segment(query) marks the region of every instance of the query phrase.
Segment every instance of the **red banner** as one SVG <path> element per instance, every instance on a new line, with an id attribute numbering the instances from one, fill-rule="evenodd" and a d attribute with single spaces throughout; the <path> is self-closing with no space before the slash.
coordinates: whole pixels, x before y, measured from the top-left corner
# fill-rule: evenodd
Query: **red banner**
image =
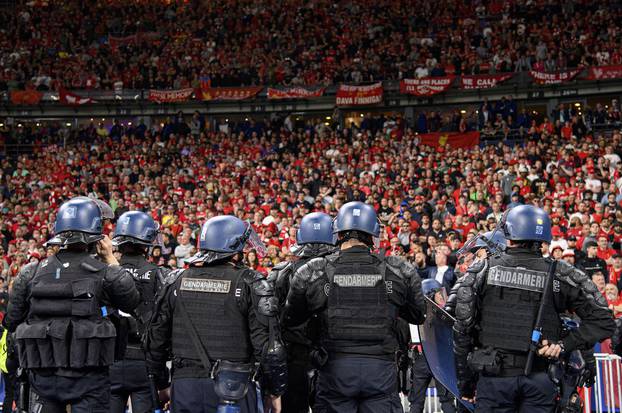
<path id="1" fill-rule="evenodd" d="M 590 67 L 587 79 L 592 80 L 598 80 L 615 79 L 622 78 L 622 65 L 611 65 L 609 66 L 604 66 Z"/>
<path id="2" fill-rule="evenodd" d="M 221 87 L 217 88 L 211 88 L 200 90 L 196 98 L 208 101 L 215 100 L 242 100 L 251 98 L 257 95 L 262 89 L 262 87 Z"/>
<path id="3" fill-rule="evenodd" d="M 499 84 L 511 78 L 514 75 L 510 73 L 508 74 L 478 75 L 470 75 L 461 77 L 461 89 L 483 89 L 494 88 Z"/>
<path id="4" fill-rule="evenodd" d="M 89 98 L 84 98 L 78 95 L 68 91 L 62 88 L 59 92 L 60 101 L 64 104 L 74 106 L 78 106 L 92 103 L 96 103 L 93 99 Z"/>
<path id="5" fill-rule="evenodd" d="M 529 72 L 535 83 L 542 85 L 546 85 L 559 84 L 569 81 L 575 78 L 581 71 L 581 69 L 572 69 L 574 70 L 561 71 L 563 72 L 550 73 L 534 71 Z"/>
<path id="6" fill-rule="evenodd" d="M 10 98 L 12 103 L 16 105 L 35 105 L 39 103 L 43 97 L 43 93 L 35 90 L 27 90 L 23 91 L 19 90 L 15 90 L 10 92 Z"/>
<path id="7" fill-rule="evenodd" d="M 148 100 L 159 103 L 165 103 L 182 102 L 188 100 L 194 91 L 191 87 L 186 89 L 174 90 L 157 90 L 151 89 L 149 91 Z"/>
<path id="8" fill-rule="evenodd" d="M 381 103 L 383 98 L 383 87 L 381 82 L 370 85 L 364 86 L 345 85 L 343 84 L 339 85 L 336 96 L 336 106 L 361 106 Z"/>
<path id="9" fill-rule="evenodd" d="M 323 86 L 322 88 L 310 89 L 302 87 L 290 87 L 286 88 L 268 88 L 267 93 L 268 99 L 302 99 L 319 97 L 324 94 L 325 89 Z"/>
<path id="10" fill-rule="evenodd" d="M 135 35 L 124 36 L 126 37 L 110 36 L 108 38 L 108 43 L 111 49 L 116 49 L 120 46 L 126 46 L 132 44 L 134 44 L 138 42 L 138 35 L 134 34 Z"/>
<path id="11" fill-rule="evenodd" d="M 432 96 L 444 92 L 449 89 L 456 76 L 445 76 L 443 77 L 429 77 L 418 79 L 404 79 L 400 81 L 400 93 L 405 94 L 410 94 L 418 96 Z"/>
<path id="12" fill-rule="evenodd" d="M 480 134 L 477 130 L 473 132 L 467 132 L 463 133 L 457 132 L 439 132 L 423 134 L 419 135 L 420 141 L 422 145 L 432 146 L 437 149 L 447 146 L 451 149 L 462 148 L 470 148 L 479 144 L 480 140 Z"/>

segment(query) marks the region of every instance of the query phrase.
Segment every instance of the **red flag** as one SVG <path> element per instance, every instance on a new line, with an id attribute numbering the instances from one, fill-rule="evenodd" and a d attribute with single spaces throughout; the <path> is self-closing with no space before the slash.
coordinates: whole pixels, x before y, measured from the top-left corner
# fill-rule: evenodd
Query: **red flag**
<path id="1" fill-rule="evenodd" d="M 25 91 L 17 90 L 11 91 L 10 94 L 11 102 L 16 105 L 35 105 L 39 103 L 43 97 L 43 93 L 32 89 L 24 90 Z"/>
<path id="2" fill-rule="evenodd" d="M 88 98 L 84 98 L 78 95 L 68 91 L 64 89 L 60 89 L 59 94 L 61 103 L 72 106 L 79 106 L 81 105 L 95 103 L 94 99 Z"/>
<path id="3" fill-rule="evenodd" d="M 251 98 L 257 95 L 262 89 L 262 87 L 220 87 L 216 88 L 211 88 L 200 90 L 200 93 L 197 93 L 198 98 L 204 100 L 242 100 Z"/>
<path id="4" fill-rule="evenodd" d="M 588 77 L 586 77 L 590 80 L 596 80 L 617 79 L 622 78 L 622 65 L 610 65 L 608 66 L 604 66 L 590 67 Z"/>
<path id="5" fill-rule="evenodd" d="M 423 134 L 419 135 L 420 141 L 422 145 L 432 146 L 436 149 L 442 148 L 446 146 L 450 149 L 463 148 L 467 149 L 480 144 L 480 134 L 477 130 L 472 132 L 467 132 L 463 133 L 457 132 L 438 132 Z"/>

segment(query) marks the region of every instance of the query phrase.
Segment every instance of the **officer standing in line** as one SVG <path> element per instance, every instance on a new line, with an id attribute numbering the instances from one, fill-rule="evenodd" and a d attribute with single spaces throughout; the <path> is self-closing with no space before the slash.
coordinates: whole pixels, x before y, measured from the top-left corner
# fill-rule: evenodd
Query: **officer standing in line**
<path id="1" fill-rule="evenodd" d="M 156 309 L 147 333 L 146 350 L 148 367 L 155 376 L 166 376 L 165 363 L 172 357 L 172 412 L 177 413 L 212 413 L 221 407 L 225 412 L 227 406 L 233 406 L 230 410 L 251 413 L 258 411 L 254 376 L 260 376 L 266 400 L 274 413 L 280 412 L 280 397 L 285 391 L 287 380 L 286 351 L 282 343 L 278 321 L 278 301 L 274 294 L 274 288 L 262 275 L 242 265 L 244 247 L 248 244 L 261 253 L 263 245 L 250 225 L 233 216 L 218 216 L 210 219 L 203 225 L 199 241 L 199 253 L 187 261 L 190 268 L 173 272 L 167 279 L 166 284 L 156 303 Z"/>
<path id="2" fill-rule="evenodd" d="M 604 298 L 585 274 L 562 261 L 558 261 L 553 280 L 549 280 L 548 273 L 553 260 L 543 258 L 540 251 L 541 243 L 551 241 L 551 225 L 549 216 L 545 211 L 530 205 L 519 205 L 508 211 L 499 225 L 508 240 L 506 251 L 475 262 L 463 278 L 457 294 L 456 319 L 454 326 L 454 349 L 459 389 L 463 398 L 472 401 L 476 398 L 477 412 L 555 412 L 557 390 L 547 373 L 550 362 L 557 359 L 561 353 L 589 349 L 597 342 L 611 336 L 614 330 L 614 321 Z M 581 318 L 581 326 L 561 339 L 562 325 L 559 314 L 567 311 L 573 312 Z M 533 330 L 541 329 L 541 336 L 530 374 L 525 376 Z M 541 325 L 535 326 L 541 302 L 543 306 Z M 550 295 L 543 297 L 546 282 L 551 282 Z"/>
<path id="3" fill-rule="evenodd" d="M 275 282 L 276 294 L 279 299 L 280 308 L 284 308 L 290 285 L 290 281 L 295 271 L 311 259 L 325 256 L 335 251 L 334 235 L 332 231 L 332 217 L 319 211 L 305 215 L 302 219 L 296 235 L 297 244 L 294 253 L 299 259 L 294 261 L 281 263 L 274 267 L 269 277 L 270 280 Z M 304 323 L 294 327 L 283 327 L 283 338 L 287 347 L 288 369 L 288 382 L 287 391 L 283 396 L 283 413 L 308 413 L 310 407 L 309 392 L 310 388 L 308 374 L 311 369 L 310 355 L 316 334 L 312 331 L 315 323 Z"/>
<path id="4" fill-rule="evenodd" d="M 338 237 L 339 252 L 326 257 L 313 259 L 296 271 L 292 279 L 284 316 L 286 325 L 299 325 L 314 314 L 319 314 L 321 323 L 320 341 L 328 358 L 320 370 L 314 412 L 354 413 L 359 412 L 401 412 L 402 408 L 398 393 L 396 354 L 398 347 L 399 318 L 413 324 L 424 322 L 425 307 L 420 278 L 412 265 L 397 257 L 385 257 L 370 253 L 380 232 L 380 225 L 373 207 L 361 202 L 350 202 L 341 207 L 333 223 L 333 231 Z"/>
<path id="5" fill-rule="evenodd" d="M 71 405 L 72 413 L 109 413 L 110 399 L 109 367 L 114 361 L 116 329 L 107 316 L 109 305 L 130 313 L 138 305 L 140 297 L 131 275 L 119 266 L 113 254 L 111 240 L 101 234 L 101 211 L 93 201 L 82 199 L 73 199 L 63 204 L 58 211 L 55 223 L 55 236 L 49 244 L 61 246 L 58 253 L 37 263 L 32 263 L 23 268 L 15 281 L 10 299 L 6 322 L 9 331 L 14 331 L 18 349 L 20 366 L 28 371 L 34 399 L 30 403 L 30 412 L 65 412 L 66 405 Z M 101 261 L 91 255 L 95 250 Z"/>
<path id="6" fill-rule="evenodd" d="M 153 312 L 156 294 L 162 286 L 167 272 L 146 260 L 150 247 L 154 245 L 159 233 L 159 225 L 148 214 L 138 211 L 129 211 L 120 216 L 113 234 L 112 242 L 121 253 L 120 264 L 131 273 L 141 296 L 140 304 L 132 314 L 120 312 L 114 318 L 117 325 L 117 353 L 122 357 L 110 368 L 111 386 L 111 413 L 124 413 L 130 397 L 133 413 L 148 413 L 154 408 L 141 341 Z"/>

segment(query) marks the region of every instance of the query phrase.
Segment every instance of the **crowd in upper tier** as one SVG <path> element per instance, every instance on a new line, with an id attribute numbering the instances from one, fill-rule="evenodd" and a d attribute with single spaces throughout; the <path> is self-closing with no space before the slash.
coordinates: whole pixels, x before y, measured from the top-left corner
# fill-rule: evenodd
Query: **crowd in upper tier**
<path id="1" fill-rule="evenodd" d="M 111 89 L 117 85 L 130 89 L 257 85 L 318 85 L 444 75 L 448 73 L 469 74 L 538 70 L 552 72 L 569 68 L 622 63 L 622 31 L 619 26 L 622 8 L 617 0 L 448 0 L 440 2 L 433 0 L 295 0 L 139 1 L 17 0 L 14 7 L 0 7 L 0 90 L 31 87 L 41 90 L 57 90 L 61 87 L 76 89 Z"/>

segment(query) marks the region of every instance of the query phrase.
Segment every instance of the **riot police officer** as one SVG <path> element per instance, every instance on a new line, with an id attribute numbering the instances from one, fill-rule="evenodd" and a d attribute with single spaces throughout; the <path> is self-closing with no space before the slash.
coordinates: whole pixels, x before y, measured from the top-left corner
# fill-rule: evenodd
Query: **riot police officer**
<path id="1" fill-rule="evenodd" d="M 320 370 L 314 412 L 402 412 L 398 393 L 396 355 L 398 348 L 397 330 L 400 318 L 410 323 L 419 324 L 424 320 L 425 311 L 420 278 L 412 265 L 397 257 L 385 257 L 371 253 L 375 238 L 379 237 L 380 227 L 374 208 L 361 202 L 350 202 L 341 207 L 333 223 L 333 231 L 338 237 L 339 252 L 325 257 L 313 259 L 296 271 L 292 279 L 285 311 L 285 322 L 289 325 L 297 325 L 305 321 L 314 313 L 319 314 L 322 327 L 320 341 L 327 356 Z"/>
<path id="2" fill-rule="evenodd" d="M 281 340 L 278 322 L 278 301 L 274 294 L 274 288 L 262 275 L 244 266 L 242 262 L 245 245 L 249 244 L 261 251 L 262 245 L 250 224 L 232 216 L 218 216 L 210 219 L 203 225 L 199 240 L 199 253 L 188 260 L 190 268 L 171 273 L 159 298 L 147 335 L 146 349 L 148 366 L 158 376 L 164 376 L 164 363 L 172 356 L 172 411 L 176 413 L 214 413 L 218 406 L 237 406 L 244 413 L 258 411 L 254 377 L 261 376 L 263 390 L 276 412 L 280 411 L 280 396 L 284 393 L 287 379 L 286 352 Z"/>
<path id="3" fill-rule="evenodd" d="M 111 413 L 124 413 L 130 397 L 133 413 L 146 413 L 154 408 L 141 342 L 154 308 L 156 294 L 162 286 L 166 275 L 166 271 L 145 260 L 149 249 L 155 242 L 159 233 L 159 225 L 146 213 L 138 211 L 130 211 L 120 215 L 111 240 L 121 253 L 120 264 L 131 273 L 141 296 L 140 303 L 134 312 L 130 314 L 119 311 L 115 316 L 117 328 L 117 353 L 122 357 L 110 368 L 111 388 Z"/>
<path id="4" fill-rule="evenodd" d="M 565 352 L 590 348 L 597 342 L 611 336 L 615 325 L 604 298 L 584 273 L 560 260 L 553 268 L 553 260 L 542 258 L 540 244 L 551 240 L 551 222 L 546 211 L 530 205 L 520 205 L 508 211 L 499 225 L 508 240 L 506 251 L 475 262 L 463 278 L 457 294 L 456 321 L 453 326 L 455 355 L 459 389 L 463 398 L 472 400 L 476 395 L 477 411 L 484 412 L 555 412 L 557 390 L 547 373 L 549 364 Z M 581 327 L 561 338 L 562 325 L 559 314 L 567 310 L 572 311 L 581 318 Z M 540 334 L 539 346 L 531 345 L 532 336 L 536 340 Z M 556 269 L 551 278 L 548 273 L 551 269 Z M 536 357 L 531 360 L 530 347 Z"/>
<path id="5" fill-rule="evenodd" d="M 290 280 L 295 271 L 311 259 L 324 256 L 334 251 L 334 235 L 332 231 L 332 219 L 329 215 L 317 212 L 305 215 L 302 219 L 296 234 L 296 245 L 293 250 L 298 260 L 277 264 L 268 278 L 275 282 L 277 296 L 279 300 L 280 307 L 284 308 L 290 284 Z M 283 413 L 308 413 L 310 405 L 309 394 L 309 379 L 308 374 L 311 368 L 309 356 L 312 348 L 315 334 L 313 331 L 316 323 L 305 323 L 294 327 L 283 327 L 283 338 L 287 347 L 288 369 L 288 380 L 287 391 L 283 397 Z"/>
<path id="6" fill-rule="evenodd" d="M 55 236 L 49 243 L 61 247 L 58 253 L 37 263 L 32 263 L 23 268 L 14 284 L 7 315 L 7 328 L 15 333 L 21 367 L 27 369 L 35 400 L 31 400 L 29 412 L 65 412 L 66 405 L 71 405 L 72 412 L 108 412 L 110 393 L 108 369 L 114 360 L 115 327 L 107 316 L 109 305 L 130 313 L 138 304 L 140 297 L 131 275 L 119 266 L 113 254 L 111 241 L 101 234 L 101 211 L 93 201 L 82 199 L 73 199 L 63 204 L 58 211 L 55 223 Z M 90 254 L 95 251 L 101 260 L 96 259 Z"/>

